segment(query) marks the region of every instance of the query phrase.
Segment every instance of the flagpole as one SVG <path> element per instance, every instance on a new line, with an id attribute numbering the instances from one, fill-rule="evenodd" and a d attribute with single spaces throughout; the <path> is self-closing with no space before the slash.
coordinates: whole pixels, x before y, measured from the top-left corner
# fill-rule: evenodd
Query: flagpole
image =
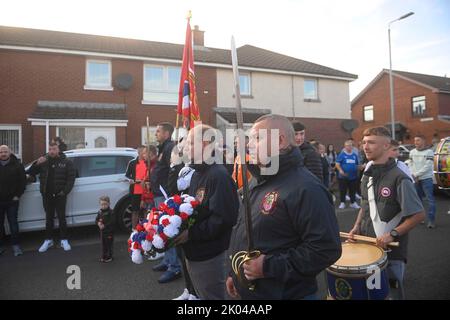
<path id="1" fill-rule="evenodd" d="M 179 114 L 179 110 L 177 107 L 176 116 L 175 134 L 175 141 L 178 142 L 179 136 L 179 124 L 180 118 Z M 189 10 L 186 19 L 187 17 L 189 28 L 190 26 L 190 19 L 192 18 L 192 14 L 191 10 Z M 188 56 L 187 54 L 186 59 L 189 59 L 189 54 Z M 189 124 L 187 129 L 189 130 Z M 183 122 L 183 127 L 184 125 L 184 120 Z M 189 64 L 189 60 L 188 61 L 188 66 Z M 183 75 L 180 76 L 183 77 Z"/>
<path id="2" fill-rule="evenodd" d="M 188 131 L 190 130 L 191 112 L 191 100 L 189 97 L 189 117 L 187 121 L 187 124 L 186 121 L 186 119 L 184 119 L 183 128 L 184 126 L 186 122 L 187 132 Z M 189 10 L 187 18 L 189 26 L 190 28 L 190 19 L 192 18 L 192 14 L 191 10 Z M 186 59 L 187 60 L 188 72 L 189 75 L 190 56 L 188 53 Z M 192 48 L 192 37 L 191 39 L 191 43 L 190 44 Z"/>
<path id="3" fill-rule="evenodd" d="M 179 114 L 177 109 L 176 116 L 176 126 L 175 137 L 175 141 L 178 142 L 179 132 Z"/>

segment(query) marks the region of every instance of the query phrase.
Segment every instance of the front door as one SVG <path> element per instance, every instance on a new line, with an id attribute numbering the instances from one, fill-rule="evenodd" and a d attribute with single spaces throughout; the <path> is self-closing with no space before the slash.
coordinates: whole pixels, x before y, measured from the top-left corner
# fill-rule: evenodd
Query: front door
<path id="1" fill-rule="evenodd" d="M 116 148 L 116 137 L 115 128 L 86 128 L 86 148 Z"/>

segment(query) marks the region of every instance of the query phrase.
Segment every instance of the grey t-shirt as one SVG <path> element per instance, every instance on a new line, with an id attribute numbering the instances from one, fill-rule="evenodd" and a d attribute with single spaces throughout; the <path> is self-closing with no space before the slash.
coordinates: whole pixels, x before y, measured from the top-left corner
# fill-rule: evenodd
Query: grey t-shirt
<path id="1" fill-rule="evenodd" d="M 423 205 L 418 196 L 414 185 L 410 179 L 403 179 L 397 188 L 397 195 L 396 200 L 400 205 L 401 209 L 402 219 L 399 224 L 400 225 L 406 218 L 421 212 L 424 211 Z M 406 262 L 407 258 L 408 238 L 408 233 L 399 237 L 399 247 L 389 247 L 392 251 L 388 252 L 388 258 L 391 260 L 402 260 Z M 373 226 L 372 221 L 370 217 L 369 204 L 367 200 L 363 200 L 361 204 L 363 212 L 363 216 L 361 224 L 361 233 L 369 236 L 376 237 Z"/>

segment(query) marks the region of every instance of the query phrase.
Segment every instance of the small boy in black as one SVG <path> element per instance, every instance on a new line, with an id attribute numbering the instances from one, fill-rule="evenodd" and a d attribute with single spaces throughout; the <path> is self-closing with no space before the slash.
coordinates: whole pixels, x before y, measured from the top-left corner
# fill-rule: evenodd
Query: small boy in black
<path id="1" fill-rule="evenodd" d="M 100 261 L 105 263 L 113 261 L 112 253 L 113 254 L 114 231 L 115 221 L 113 211 L 110 207 L 110 198 L 107 196 L 103 196 L 99 198 L 100 205 L 100 209 L 96 218 L 96 223 L 100 229 L 100 233 L 102 245 L 102 256 Z"/>

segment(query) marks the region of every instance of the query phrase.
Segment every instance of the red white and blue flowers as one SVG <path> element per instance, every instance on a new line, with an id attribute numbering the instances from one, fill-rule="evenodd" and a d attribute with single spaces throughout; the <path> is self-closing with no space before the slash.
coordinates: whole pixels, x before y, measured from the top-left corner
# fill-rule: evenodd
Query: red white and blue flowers
<path id="1" fill-rule="evenodd" d="M 148 253 L 153 251 L 162 252 L 173 246 L 173 240 L 183 231 L 189 228 L 195 221 L 196 207 L 200 204 L 194 197 L 187 195 L 176 195 L 169 198 L 157 208 L 155 207 L 148 212 L 146 219 L 141 220 L 136 227 L 136 230 L 132 232 L 128 241 L 128 249 L 131 254 L 132 261 L 137 264 L 143 263 L 143 253 Z"/>

